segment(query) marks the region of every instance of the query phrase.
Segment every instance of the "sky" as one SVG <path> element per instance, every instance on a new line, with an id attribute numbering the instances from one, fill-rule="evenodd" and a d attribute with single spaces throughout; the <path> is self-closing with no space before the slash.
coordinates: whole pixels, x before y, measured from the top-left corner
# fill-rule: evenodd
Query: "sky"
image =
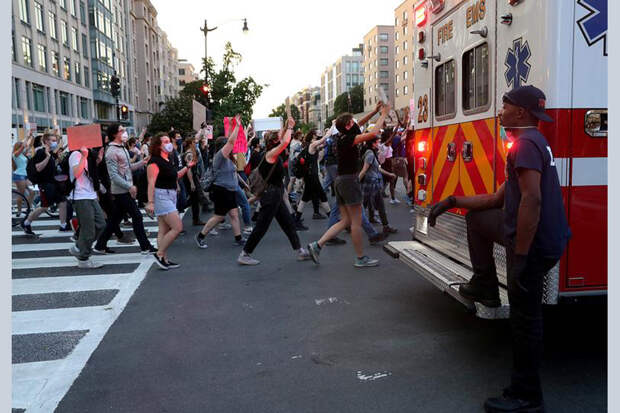
<path id="1" fill-rule="evenodd" d="M 187 59 L 199 71 L 204 53 L 204 35 L 200 30 L 206 18 L 209 27 L 218 26 L 218 29 L 208 34 L 207 52 L 220 68 L 225 43 L 230 40 L 234 50 L 242 54 L 243 60 L 234 71 L 238 80 L 246 76 L 252 76 L 259 84 L 268 84 L 254 107 L 254 118 L 268 117 L 272 109 L 284 102 L 285 98 L 308 86 L 320 86 L 320 77 L 323 71 L 339 57 L 351 53 L 351 49 L 362 43 L 364 35 L 377 25 L 389 25 L 394 23 L 394 10 L 403 0 L 312 0 L 308 1 L 290 0 L 228 0 L 224 1 L 204 0 L 150 0 L 158 12 L 157 18 L 159 26 L 166 32 L 173 47 L 178 48 L 179 59 Z M 249 30 L 245 35 L 242 31 L 242 18 L 247 18 Z"/>

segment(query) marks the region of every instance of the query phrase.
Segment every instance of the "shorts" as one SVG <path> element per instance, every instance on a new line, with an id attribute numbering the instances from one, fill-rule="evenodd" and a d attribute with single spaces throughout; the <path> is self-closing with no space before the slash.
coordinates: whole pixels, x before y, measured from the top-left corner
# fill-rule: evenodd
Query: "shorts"
<path id="1" fill-rule="evenodd" d="M 62 195 L 58 183 L 41 183 L 37 186 L 39 186 L 41 202 L 41 206 L 45 208 L 66 201 L 65 197 Z"/>
<path id="2" fill-rule="evenodd" d="M 229 211 L 238 207 L 236 200 L 236 191 L 231 191 L 225 188 L 213 184 L 211 191 L 211 199 L 214 204 L 214 214 L 220 216 L 225 216 Z"/>
<path id="3" fill-rule="evenodd" d="M 354 174 L 349 175 L 342 175 L 337 177 L 335 181 L 336 199 L 338 205 L 347 205 L 345 206 L 359 205 L 362 203 L 363 197 L 358 176 Z"/>
<path id="4" fill-rule="evenodd" d="M 28 180 L 26 175 L 22 175 L 14 173 L 12 175 L 12 181 L 15 182 L 19 182 Z"/>
<path id="5" fill-rule="evenodd" d="M 327 202 L 327 197 L 323 189 L 318 176 L 313 175 L 309 175 L 304 178 L 305 183 L 302 198 L 302 202 L 310 202 L 313 198 L 317 199 L 321 202 Z"/>
<path id="6" fill-rule="evenodd" d="M 393 172 L 392 164 L 392 160 L 393 158 L 389 157 L 391 158 L 386 158 L 384 162 L 381 166 L 381 168 L 388 172 Z"/>
<path id="7" fill-rule="evenodd" d="M 408 175 L 407 166 L 407 159 L 403 157 L 399 157 L 397 158 L 393 158 L 393 162 L 392 165 L 394 174 L 398 177 L 401 177 L 407 179 L 409 174 Z"/>
<path id="8" fill-rule="evenodd" d="M 177 191 L 173 189 L 169 189 L 155 188 L 154 197 L 154 212 L 156 216 L 163 216 L 173 212 L 177 212 Z"/>

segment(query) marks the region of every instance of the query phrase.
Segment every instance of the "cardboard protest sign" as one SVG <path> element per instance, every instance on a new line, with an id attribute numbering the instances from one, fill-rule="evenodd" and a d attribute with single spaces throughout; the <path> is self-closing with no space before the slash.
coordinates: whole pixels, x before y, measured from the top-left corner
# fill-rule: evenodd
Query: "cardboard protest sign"
<path id="1" fill-rule="evenodd" d="M 282 121 L 280 117 L 271 117 L 269 118 L 256 119 L 252 122 L 254 122 L 254 130 L 257 132 L 261 131 L 274 130 L 280 130 L 282 126 Z"/>
<path id="2" fill-rule="evenodd" d="M 233 149 L 233 154 L 238 153 L 243 153 L 247 152 L 247 140 L 242 124 L 238 132 L 238 133 L 234 148 Z M 228 137 L 237 124 L 235 118 L 225 117 L 224 120 L 224 125 L 225 135 Z"/>
<path id="3" fill-rule="evenodd" d="M 192 122 L 194 131 L 198 131 L 201 129 L 201 125 L 206 122 L 206 107 L 195 100 L 192 100 L 192 110 L 193 118 Z"/>
<path id="4" fill-rule="evenodd" d="M 87 148 L 102 147 L 102 135 L 100 126 L 96 124 L 71 127 L 67 128 L 67 136 L 69 151 L 78 150 L 83 146 Z"/>

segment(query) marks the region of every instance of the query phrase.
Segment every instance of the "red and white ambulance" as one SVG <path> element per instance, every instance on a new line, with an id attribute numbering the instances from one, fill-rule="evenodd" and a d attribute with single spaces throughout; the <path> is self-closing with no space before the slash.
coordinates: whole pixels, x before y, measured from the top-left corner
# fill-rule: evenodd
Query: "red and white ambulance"
<path id="1" fill-rule="evenodd" d="M 486 318 L 504 318 L 509 313 L 506 291 L 505 251 L 496 244 L 495 253 L 500 283 L 501 308 L 492 309 L 468 301 L 458 294 L 458 286 L 468 281 L 472 274 L 467 245 L 464 210 L 455 209 L 441 216 L 433 229 L 427 225 L 428 207 L 449 195 L 470 195 L 494 192 L 504 181 L 506 153 L 511 144 L 501 132 L 497 115 L 505 92 L 519 85 L 535 85 L 545 92 L 547 112 L 555 122 L 540 125 L 552 149 L 562 188 L 566 211 L 573 236 L 561 261 L 545 279 L 544 303 L 556 304 L 564 298 L 607 293 L 607 0 L 420 0 L 412 11 L 415 43 L 414 86 L 415 112 L 412 150 L 415 161 L 415 221 L 412 241 L 387 243 L 385 250 L 411 267 L 441 289 L 475 310 L 478 316 Z"/>

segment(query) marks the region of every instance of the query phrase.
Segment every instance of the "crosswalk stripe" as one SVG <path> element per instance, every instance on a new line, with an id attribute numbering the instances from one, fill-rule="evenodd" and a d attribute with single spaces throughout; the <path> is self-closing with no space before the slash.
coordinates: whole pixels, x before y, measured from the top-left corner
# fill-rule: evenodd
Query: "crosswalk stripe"
<path id="1" fill-rule="evenodd" d="M 22 244 L 12 245 L 12 252 L 16 253 L 19 252 L 52 251 L 55 250 L 68 250 L 71 246 L 75 245 L 72 241 L 67 243 L 36 243 Z M 112 249 L 116 248 L 131 247 L 140 246 L 137 240 L 130 244 L 119 243 L 117 240 L 110 240 L 107 246 Z M 149 242 L 156 247 L 157 238 L 149 238 Z M 97 256 L 96 253 L 92 255 Z"/>
<path id="2" fill-rule="evenodd" d="M 77 265 L 77 259 L 72 256 L 61 256 L 57 257 L 32 258 L 16 259 L 12 259 L 12 269 L 26 269 L 52 267 L 61 267 Z M 127 253 L 125 254 L 115 254 L 93 257 L 92 259 L 105 265 L 108 264 L 118 264 L 139 263 L 144 261 L 153 259 L 152 255 L 143 255 L 140 253 Z"/>
<path id="3" fill-rule="evenodd" d="M 121 274 L 109 274 L 82 276 L 45 277 L 16 279 L 12 281 L 12 295 L 40 294 L 66 292 L 87 291 L 113 289 L 120 289 L 131 273 L 123 273 Z"/>
<path id="4" fill-rule="evenodd" d="M 114 320 L 115 312 L 105 308 L 113 308 L 114 299 L 110 305 L 89 307 L 80 307 L 12 312 L 12 334 L 27 334 L 53 332 L 79 330 L 89 330 L 92 326 L 100 323 L 104 320 Z"/>

